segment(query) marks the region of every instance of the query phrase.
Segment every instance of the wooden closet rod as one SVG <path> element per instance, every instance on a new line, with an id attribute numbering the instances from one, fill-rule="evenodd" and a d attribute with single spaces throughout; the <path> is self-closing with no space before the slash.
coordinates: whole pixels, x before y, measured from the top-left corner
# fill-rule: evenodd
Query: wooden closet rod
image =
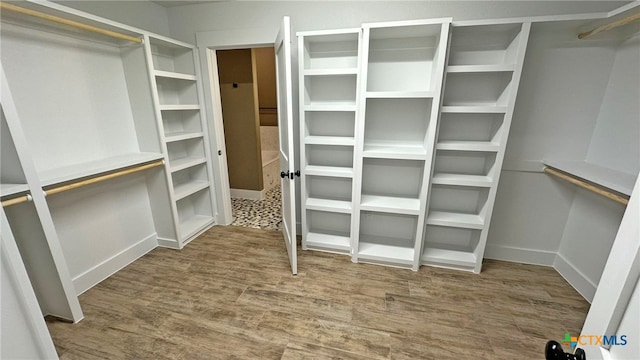
<path id="1" fill-rule="evenodd" d="M 109 36 L 120 39 L 129 41 L 140 44 L 143 42 L 141 38 L 123 34 L 113 31 L 104 29 L 90 25 L 85 24 L 75 21 L 66 19 L 56 16 L 43 13 L 33 10 L 24 8 L 4 2 L 0 2 L 0 9 L 11 11 L 47 20 L 54 22 L 63 24 L 85 30 Z"/>
<path id="2" fill-rule="evenodd" d="M 584 39 L 605 31 L 606 31 L 628 24 L 632 22 L 640 20 L 640 12 L 635 14 L 604 25 L 598 27 L 590 31 L 585 32 L 578 34 L 578 39 Z"/>
<path id="3" fill-rule="evenodd" d="M 590 191 L 600 195 L 624 205 L 628 205 L 628 198 L 617 194 L 606 189 L 592 184 L 581 179 L 572 176 L 563 172 L 550 167 L 545 167 L 544 172 L 562 179 L 573 184 Z"/>
<path id="4" fill-rule="evenodd" d="M 2 201 L 2 207 L 5 207 L 22 203 L 30 201 L 32 201 L 32 195 L 28 194 L 26 195 L 11 199 Z"/>
<path id="5" fill-rule="evenodd" d="M 100 176 L 57 187 L 51 189 L 45 190 L 45 195 L 51 195 L 73 189 L 119 177 L 129 174 L 145 170 L 159 166 L 163 166 L 164 162 L 163 160 L 159 160 L 154 162 L 147 164 L 135 167 Z"/>

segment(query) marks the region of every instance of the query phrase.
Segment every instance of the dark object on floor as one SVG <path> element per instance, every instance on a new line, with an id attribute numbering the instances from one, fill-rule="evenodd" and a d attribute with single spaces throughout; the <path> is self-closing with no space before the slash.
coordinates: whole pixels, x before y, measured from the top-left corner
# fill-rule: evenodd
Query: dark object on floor
<path id="1" fill-rule="evenodd" d="M 583 349 L 577 348 L 575 354 L 565 353 L 562 348 L 561 344 L 552 340 L 547 342 L 545 349 L 545 360 L 586 360 L 586 355 Z"/>

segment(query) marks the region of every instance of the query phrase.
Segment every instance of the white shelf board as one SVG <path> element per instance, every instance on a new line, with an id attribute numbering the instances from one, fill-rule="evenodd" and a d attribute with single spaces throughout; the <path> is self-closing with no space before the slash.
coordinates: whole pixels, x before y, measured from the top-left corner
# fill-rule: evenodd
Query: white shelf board
<path id="1" fill-rule="evenodd" d="M 474 175 L 455 174 L 443 173 L 436 173 L 432 178 L 432 184 L 445 185 L 461 186 L 482 187 L 491 187 L 493 183 L 492 178 L 488 176 Z"/>
<path id="2" fill-rule="evenodd" d="M 351 247 L 350 243 L 351 239 L 349 237 L 333 235 L 325 234 L 321 233 L 309 232 L 306 237 L 306 242 L 307 246 L 346 251 L 349 251 Z"/>
<path id="3" fill-rule="evenodd" d="M 8 196 L 22 193 L 29 192 L 29 188 L 27 184 L 18 184 L 2 183 L 4 184 L 0 184 L 0 196 L 5 197 L 3 196 Z"/>
<path id="4" fill-rule="evenodd" d="M 320 145 L 335 145 L 350 146 L 354 146 L 356 140 L 352 137 L 328 136 L 307 136 L 303 139 L 305 144 Z"/>
<path id="5" fill-rule="evenodd" d="M 436 92 L 430 91 L 366 91 L 366 98 L 432 98 L 436 96 Z"/>
<path id="6" fill-rule="evenodd" d="M 414 248 L 403 247 L 390 245 L 378 244 L 361 241 L 358 246 L 358 258 L 362 259 L 394 263 L 399 263 L 407 265 L 412 265 L 414 256 Z"/>
<path id="7" fill-rule="evenodd" d="M 307 198 L 305 205 L 305 208 L 309 210 L 315 210 L 331 212 L 346 213 L 350 214 L 352 211 L 352 206 L 351 202 L 347 201 L 333 200 L 327 199 L 311 198 Z"/>
<path id="8" fill-rule="evenodd" d="M 175 172 L 204 163 L 206 162 L 206 158 L 202 157 L 186 157 L 182 158 L 174 159 L 169 161 L 170 169 L 171 172 Z"/>
<path id="9" fill-rule="evenodd" d="M 196 104 L 176 105 L 171 105 L 165 104 L 167 105 L 160 105 L 159 107 L 161 111 L 175 111 L 194 110 L 199 110 L 200 106 Z"/>
<path id="10" fill-rule="evenodd" d="M 638 174 L 627 173 L 615 170 L 596 164 L 584 161 L 558 160 L 545 160 L 542 162 L 546 165 L 604 187 L 626 195 L 630 196 Z"/>
<path id="11" fill-rule="evenodd" d="M 507 106 L 442 106 L 441 111 L 443 113 L 507 113 Z"/>
<path id="12" fill-rule="evenodd" d="M 87 162 L 44 171 L 38 173 L 42 186 L 44 187 L 71 181 L 78 179 L 90 177 L 105 173 L 114 171 L 133 166 L 139 165 L 157 160 L 163 159 L 163 155 L 159 153 L 131 153 Z"/>
<path id="13" fill-rule="evenodd" d="M 425 247 L 421 259 L 423 263 L 429 264 L 433 263 L 440 264 L 447 264 L 465 267 L 475 267 L 477 263 L 477 259 L 474 253 L 461 251 Z"/>
<path id="14" fill-rule="evenodd" d="M 327 68 L 325 69 L 305 69 L 302 73 L 306 76 L 322 76 L 343 75 L 355 75 L 359 72 L 357 68 Z"/>
<path id="15" fill-rule="evenodd" d="M 181 132 L 176 132 L 166 133 L 165 136 L 165 140 L 168 144 L 168 142 L 173 142 L 203 137 L 204 136 L 202 132 L 189 132 L 179 131 Z"/>
<path id="16" fill-rule="evenodd" d="M 209 225 L 213 223 L 214 219 L 212 216 L 199 215 L 195 215 L 195 216 L 185 219 L 180 222 L 180 231 L 181 239 L 185 240 L 189 238 L 197 233 Z"/>
<path id="17" fill-rule="evenodd" d="M 356 106 L 355 102 L 351 103 L 317 103 L 305 104 L 302 108 L 306 111 L 328 111 L 326 112 L 333 111 L 356 111 Z"/>
<path id="18" fill-rule="evenodd" d="M 481 216 L 477 215 L 438 211 L 431 211 L 427 218 L 427 224 L 430 225 L 474 229 L 483 229 L 484 225 L 484 221 Z"/>
<path id="19" fill-rule="evenodd" d="M 426 160 L 426 149 L 421 145 L 410 145 L 398 143 L 397 144 L 387 143 L 364 143 L 363 157 L 372 158 L 404 159 L 413 160 Z"/>
<path id="20" fill-rule="evenodd" d="M 456 65 L 448 66 L 446 71 L 449 73 L 469 73 L 492 72 L 511 72 L 515 71 L 515 64 L 494 64 L 490 65 Z"/>
<path id="21" fill-rule="evenodd" d="M 312 175 L 323 176 L 336 177 L 353 178 L 353 169 L 351 168 L 340 167 L 318 166 L 309 165 L 303 171 L 304 175 Z"/>
<path id="22" fill-rule="evenodd" d="M 471 141 L 441 141 L 436 144 L 436 150 L 444 150 L 467 151 L 496 152 L 500 150 L 500 145 L 496 143 L 491 142 Z"/>
<path id="23" fill-rule="evenodd" d="M 360 207 L 361 210 L 382 212 L 402 214 L 413 215 L 419 215 L 420 211 L 420 203 L 419 199 L 394 197 L 371 195 L 362 195 Z"/>
<path id="24" fill-rule="evenodd" d="M 154 70 L 154 75 L 157 77 L 168 78 L 172 79 L 187 80 L 196 81 L 197 79 L 195 75 L 181 73 L 166 71 L 158 70 Z"/>
<path id="25" fill-rule="evenodd" d="M 205 189 L 209 187 L 209 183 L 207 181 L 199 180 L 195 180 L 193 181 L 179 185 L 174 188 L 174 192 L 175 200 L 180 200 L 201 190 Z"/>

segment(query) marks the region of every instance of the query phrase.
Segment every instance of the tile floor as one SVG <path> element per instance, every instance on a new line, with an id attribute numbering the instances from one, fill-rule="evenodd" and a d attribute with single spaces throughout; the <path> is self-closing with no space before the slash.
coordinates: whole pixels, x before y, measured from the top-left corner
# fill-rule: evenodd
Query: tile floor
<path id="1" fill-rule="evenodd" d="M 237 198 L 232 198 L 232 207 L 234 220 L 231 225 L 260 229 L 271 230 L 281 230 L 282 221 L 281 208 L 281 194 L 280 187 L 278 186 L 266 192 L 264 200 L 256 200 Z"/>

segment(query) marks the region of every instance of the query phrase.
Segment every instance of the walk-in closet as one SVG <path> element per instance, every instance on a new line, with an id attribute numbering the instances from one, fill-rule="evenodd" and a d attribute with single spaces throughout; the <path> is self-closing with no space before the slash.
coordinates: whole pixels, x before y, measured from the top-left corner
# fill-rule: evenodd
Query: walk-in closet
<path id="1" fill-rule="evenodd" d="M 640 168 L 640 5 L 639 1 L 519 2 L 318 2 L 153 1 L 113 2 L 24 0 L 0 3 L 0 183 L 2 234 L 2 320 L 0 358 L 112 357 L 177 357 L 218 351 L 228 357 L 302 358 L 306 357 L 419 358 L 514 358 L 515 354 L 543 358 L 545 342 L 583 334 L 633 338 L 639 327 L 630 320 L 639 309 L 638 175 Z M 580 344 L 592 359 L 640 357 L 640 346 L 630 340 L 629 347 Z M 239 210 L 253 200 L 278 209 L 261 215 L 255 206 Z M 457 337 L 470 339 L 467 350 L 446 340 Z M 268 76 L 269 90 L 259 89 L 260 77 Z M 264 75 L 263 66 L 275 67 L 274 74 Z M 504 345 L 505 335 L 516 340 Z"/>

